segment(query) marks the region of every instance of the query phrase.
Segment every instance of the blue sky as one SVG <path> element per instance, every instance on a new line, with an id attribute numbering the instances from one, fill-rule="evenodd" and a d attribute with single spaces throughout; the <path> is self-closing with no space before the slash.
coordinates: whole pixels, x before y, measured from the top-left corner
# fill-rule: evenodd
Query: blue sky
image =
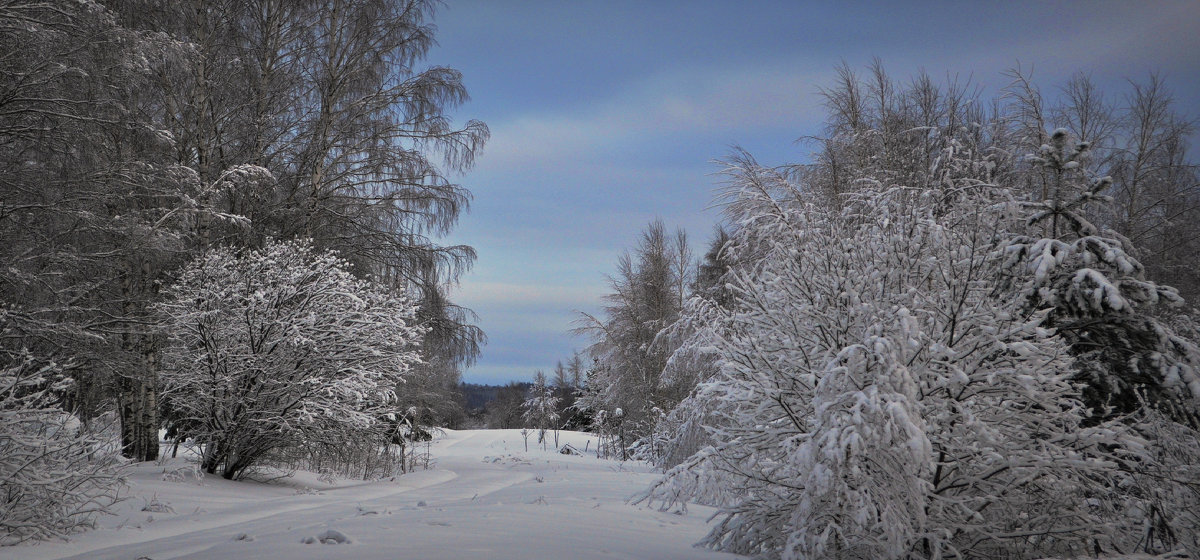
<path id="1" fill-rule="evenodd" d="M 708 204 L 718 183 L 713 162 L 740 145 L 768 165 L 805 160 L 808 149 L 795 140 L 818 133 L 823 116 L 818 88 L 831 85 L 835 67 L 843 62 L 862 70 L 878 56 L 892 76 L 905 81 L 923 68 L 935 79 L 954 74 L 992 92 L 1008 84 L 1002 72 L 1020 62 L 1049 96 L 1074 72 L 1086 72 L 1116 100 L 1128 90 L 1125 81 L 1160 72 L 1174 92 L 1178 111 L 1200 118 L 1200 2 L 913 2 L 684 2 L 447 0 L 436 16 L 438 46 L 425 62 L 460 69 L 473 100 L 454 112 L 456 122 L 472 118 L 487 122 L 493 135 L 474 168 L 458 179 L 475 194 L 473 206 L 448 241 L 473 245 L 480 257 L 454 294 L 456 301 L 475 310 L 490 340 L 478 363 L 463 373 L 467 382 L 492 383 L 531 379 L 535 369 L 548 370 L 588 343 L 568 333 L 577 310 L 596 312 L 620 251 L 631 246 L 644 226 L 655 218 L 686 229 L 700 255 L 718 215 Z"/>

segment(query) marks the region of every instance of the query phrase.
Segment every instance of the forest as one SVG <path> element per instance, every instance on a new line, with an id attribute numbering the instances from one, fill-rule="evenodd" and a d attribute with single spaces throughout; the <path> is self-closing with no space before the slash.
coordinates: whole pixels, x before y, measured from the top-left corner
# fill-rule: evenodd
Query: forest
<path id="1" fill-rule="evenodd" d="M 194 458 L 195 472 L 247 483 L 275 470 L 379 481 L 430 468 L 429 439 L 464 428 L 521 429 L 525 447 L 579 454 L 558 432 L 589 432 L 597 459 L 645 464 L 657 473 L 631 503 L 661 512 L 713 511 L 702 547 L 753 558 L 1180 558 L 1200 556 L 1200 285 L 1200 172 L 1190 148 L 1197 122 L 1175 103 L 1169 81 L 1156 74 L 1107 92 L 1082 71 L 1064 83 L 1040 84 L 1019 64 L 1002 76 L 1005 88 L 990 92 L 965 79 L 890 75 L 880 60 L 860 69 L 841 63 L 819 94 L 825 118 L 818 133 L 799 138 L 796 163 L 769 166 L 739 147 L 718 158 L 720 190 L 712 204 L 722 213 L 698 257 L 687 232 L 654 219 L 615 263 L 599 313 L 579 312 L 574 332 L 588 346 L 526 382 L 497 387 L 463 383 L 462 372 L 483 353 L 487 339 L 473 311 L 455 303 L 452 290 L 476 262 L 475 248 L 445 241 L 472 204 L 472 192 L 457 179 L 474 166 L 491 134 L 484 122 L 451 118 L 470 99 L 459 70 L 424 63 L 435 43 L 435 0 L 162 2 L 153 0 L 15 1 L 0 8 L 0 548 L 70 538 L 117 506 L 135 465 Z"/>
<path id="2" fill-rule="evenodd" d="M 438 243 L 469 205 L 471 193 L 446 175 L 470 166 L 490 133 L 482 122 L 453 123 L 447 113 L 468 98 L 459 72 L 447 67 L 415 68 L 433 44 L 432 3 L 423 1 L 265 2 L 6 2 L 0 9 L 1 236 L 0 409 L 2 420 L 0 543 L 57 536 L 83 525 L 115 499 L 122 462 L 155 460 L 162 455 L 159 434 L 205 442 L 203 468 L 236 479 L 263 461 L 339 471 L 373 463 L 391 469 L 378 451 L 418 426 L 435 424 L 454 413 L 460 366 L 474 360 L 485 340 L 468 310 L 452 303 L 444 291 L 475 259 L 472 247 Z"/>

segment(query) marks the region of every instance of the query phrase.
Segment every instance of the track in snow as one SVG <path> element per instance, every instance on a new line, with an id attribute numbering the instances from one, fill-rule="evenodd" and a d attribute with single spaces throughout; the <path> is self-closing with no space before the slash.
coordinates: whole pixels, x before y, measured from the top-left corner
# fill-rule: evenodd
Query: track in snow
<path id="1" fill-rule="evenodd" d="M 518 430 L 449 431 L 432 448 L 436 463 L 433 469 L 370 484 L 350 482 L 312 494 L 296 494 L 295 487 L 215 480 L 171 482 L 161 481 L 163 466 L 140 465 L 133 479 L 136 496 L 127 502 L 121 515 L 104 521 L 105 528 L 76 536 L 71 543 L 52 543 L 0 549 L 0 558 L 41 559 L 270 559 L 274 558 L 439 559 L 656 559 L 735 558 L 690 546 L 705 534 L 709 508 L 695 508 L 686 516 L 626 504 L 626 498 L 646 487 L 656 476 L 644 466 L 542 451 L 531 436 L 529 453 Z M 332 529 L 351 538 L 349 544 L 331 545 L 301 543 Z M 595 441 L 585 434 L 562 432 L 560 442 L 595 448 Z M 157 513 L 140 511 L 153 494 L 175 512 Z"/>

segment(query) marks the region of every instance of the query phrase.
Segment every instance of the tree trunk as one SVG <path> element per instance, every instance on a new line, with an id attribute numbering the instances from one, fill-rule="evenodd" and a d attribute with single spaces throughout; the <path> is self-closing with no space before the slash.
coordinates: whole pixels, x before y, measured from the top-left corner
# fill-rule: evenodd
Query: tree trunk
<path id="1" fill-rule="evenodd" d="M 123 335 L 122 344 L 125 350 L 136 357 L 134 366 L 120 376 L 118 382 L 118 407 L 121 423 L 122 453 L 125 457 L 138 461 L 154 461 L 159 456 L 157 384 L 157 343 L 152 333 L 138 332 L 128 332 Z M 148 276 L 149 262 L 138 263 L 129 265 L 123 285 L 125 317 L 135 317 L 138 311 L 135 297 L 142 283 L 137 280 Z"/>
<path id="2" fill-rule="evenodd" d="M 121 423 L 122 453 L 125 457 L 138 461 L 151 461 L 157 459 L 159 452 L 157 406 L 157 395 L 155 379 L 155 370 L 150 367 L 143 367 L 120 378 L 119 383 L 118 401 Z"/>

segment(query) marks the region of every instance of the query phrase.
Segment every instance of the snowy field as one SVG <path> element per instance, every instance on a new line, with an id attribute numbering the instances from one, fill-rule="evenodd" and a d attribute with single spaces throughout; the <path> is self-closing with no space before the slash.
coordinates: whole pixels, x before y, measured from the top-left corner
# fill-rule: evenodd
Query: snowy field
<path id="1" fill-rule="evenodd" d="M 592 456 L 567 456 L 535 447 L 536 434 L 530 437 L 528 453 L 519 430 L 446 431 L 432 446 L 433 468 L 389 480 L 366 483 L 352 480 L 323 482 L 309 472 L 271 483 L 225 481 L 216 476 L 197 478 L 182 458 L 164 465 L 140 464 L 133 472 L 127 499 L 119 506 L 118 515 L 103 517 L 97 530 L 73 536 L 70 542 L 50 542 L 0 549 L 0 559 L 42 560 L 47 559 L 317 559 L 338 558 L 371 559 L 680 559 L 733 558 L 737 557 L 691 547 L 705 534 L 712 509 L 693 505 L 686 516 L 625 503 L 657 477 L 642 463 L 599 460 Z M 578 432 L 560 432 L 560 442 L 596 450 L 596 439 Z"/>

